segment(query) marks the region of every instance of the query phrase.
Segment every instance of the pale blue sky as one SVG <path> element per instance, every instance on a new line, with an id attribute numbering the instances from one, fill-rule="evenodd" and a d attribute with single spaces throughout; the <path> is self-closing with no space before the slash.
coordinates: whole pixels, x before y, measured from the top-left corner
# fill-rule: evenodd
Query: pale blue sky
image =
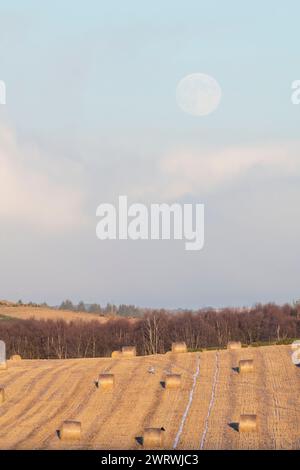
<path id="1" fill-rule="evenodd" d="M 0 107 L 1 206 L 2 229 L 0 251 L 2 276 L 0 297 L 45 300 L 55 303 L 65 297 L 102 302 L 112 301 L 151 306 L 194 307 L 205 305 L 249 304 L 262 300 L 288 301 L 299 296 L 299 216 L 300 184 L 299 140 L 300 106 L 290 105 L 291 82 L 300 78 L 299 45 L 300 2 L 180 1 L 55 1 L 51 2 L 0 0 L 0 77 L 7 85 L 7 105 Z M 181 243 L 103 243 L 95 238 L 95 210 L 99 203 L 115 201 L 119 194 L 128 194 L 134 202 L 158 200 L 205 202 L 207 218 L 205 249 L 198 254 L 185 253 Z M 176 85 L 183 76 L 195 72 L 210 73 L 222 86 L 223 96 L 219 109 L 208 117 L 196 118 L 185 114 L 178 108 L 175 98 Z M 176 160 L 182 170 L 174 175 L 170 169 Z M 72 225 L 65 213 L 74 216 Z"/>
<path id="2" fill-rule="evenodd" d="M 20 128 L 55 130 L 64 126 L 73 129 L 74 124 L 86 133 L 101 128 L 109 129 L 119 127 L 134 131 L 137 127 L 193 129 L 199 128 L 199 122 L 182 114 L 177 108 L 174 99 L 174 89 L 178 80 L 186 74 L 197 70 L 206 71 L 217 78 L 224 90 L 224 101 L 219 113 L 200 124 L 206 128 L 226 127 L 229 133 L 248 128 L 260 135 L 262 126 L 269 132 L 276 130 L 285 135 L 297 135 L 297 121 L 289 106 L 290 83 L 298 72 L 299 41 L 298 24 L 299 4 L 292 2 L 220 2 L 187 1 L 183 6 L 182 1 L 146 2 L 57 1 L 42 4 L 38 1 L 13 1 L 1 0 L 1 71 L 9 85 L 10 108 L 8 114 Z"/>

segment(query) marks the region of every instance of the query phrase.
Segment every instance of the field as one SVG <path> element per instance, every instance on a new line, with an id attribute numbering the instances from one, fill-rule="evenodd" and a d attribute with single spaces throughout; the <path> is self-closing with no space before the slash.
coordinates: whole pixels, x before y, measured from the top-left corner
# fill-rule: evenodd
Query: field
<path id="1" fill-rule="evenodd" d="M 0 316 L 2 317 L 15 318 L 23 320 L 27 320 L 33 318 L 37 320 L 46 320 L 50 319 L 55 320 L 63 320 L 67 322 L 76 321 L 76 320 L 91 321 L 93 320 L 102 323 L 107 321 L 107 317 L 101 317 L 95 314 L 83 312 L 77 312 L 61 310 L 49 308 L 44 308 L 25 306 L 0 306 Z"/>
<path id="2" fill-rule="evenodd" d="M 230 351 L 207 351 L 199 353 L 166 354 L 146 357 L 55 360 L 8 361 L 8 369 L 0 372 L 0 386 L 5 387 L 6 401 L 0 405 L 0 449 L 142 449 L 142 435 L 145 427 L 164 427 L 164 449 L 300 449 L 300 369 L 292 364 L 289 346 L 271 346 Z M 63 421 L 68 419 L 79 420 L 82 425 L 82 435 L 79 441 L 69 442 L 60 440 L 58 434 Z M 239 432 L 238 423 L 242 413 L 258 415 L 258 427 L 256 432 Z M 115 377 L 115 389 L 105 391 L 95 385 L 98 375 L 107 372 L 113 373 Z M 165 389 L 163 385 L 168 372 L 182 374 L 182 384 L 180 389 Z M 236 369 L 240 359 L 254 359 L 254 372 L 240 375 Z M 149 373 L 149 367 L 154 368 L 154 373 Z"/>

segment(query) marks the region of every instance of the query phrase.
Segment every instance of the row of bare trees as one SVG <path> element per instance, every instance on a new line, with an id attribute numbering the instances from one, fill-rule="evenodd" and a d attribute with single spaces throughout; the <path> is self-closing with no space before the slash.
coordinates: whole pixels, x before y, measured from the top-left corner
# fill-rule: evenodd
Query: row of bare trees
<path id="1" fill-rule="evenodd" d="M 244 311 L 225 309 L 218 311 L 211 309 L 206 309 L 196 312 L 171 313 L 163 310 L 156 310 L 148 311 L 143 317 L 133 321 L 122 318 L 109 320 L 105 323 L 79 321 L 68 323 L 63 321 L 19 320 L 1 320 L 0 325 L 0 338 L 6 342 L 8 355 L 17 353 L 26 358 L 46 359 L 51 358 L 67 358 L 109 356 L 113 350 L 119 349 L 124 345 L 136 345 L 139 354 L 146 354 L 164 353 L 169 350 L 173 341 L 185 341 L 190 349 L 197 349 L 211 347 L 224 347 L 229 340 L 240 340 L 244 343 L 248 344 L 260 342 L 283 342 L 291 339 L 300 338 L 300 306 L 266 304 L 268 305 L 259 305 Z"/>

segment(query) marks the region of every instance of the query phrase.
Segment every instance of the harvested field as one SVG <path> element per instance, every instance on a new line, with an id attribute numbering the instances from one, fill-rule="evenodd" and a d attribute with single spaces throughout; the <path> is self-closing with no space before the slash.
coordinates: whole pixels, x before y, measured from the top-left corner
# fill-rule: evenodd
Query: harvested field
<path id="1" fill-rule="evenodd" d="M 25 306 L 15 307 L 0 306 L 0 316 L 4 317 L 12 318 L 16 318 L 20 320 L 28 320 L 33 317 L 36 320 L 63 320 L 67 322 L 76 321 L 76 320 L 91 321 L 95 320 L 101 323 L 105 323 L 110 317 L 101 317 L 95 313 L 79 312 L 75 312 L 67 310 L 59 310 L 54 308 L 30 307 Z"/>
<path id="2" fill-rule="evenodd" d="M 200 353 L 188 353 L 139 357 L 128 357 L 125 361 L 118 357 L 90 359 L 7 361 L 8 369 L 0 371 L 0 386 L 5 389 L 5 400 L 0 407 L 0 449 L 143 449 L 144 437 L 148 448 L 153 440 L 155 446 L 171 450 L 176 442 L 176 449 L 300 449 L 300 369 L 292 364 L 290 346 L 271 346 L 237 350 L 207 351 Z M 95 385 L 95 380 L 101 377 L 107 379 L 113 373 L 115 386 L 102 393 Z M 170 373 L 180 375 L 180 387 L 165 388 L 161 385 Z M 251 374 L 240 374 L 238 369 L 240 360 L 254 360 L 255 367 Z M 251 432 L 239 432 L 240 419 L 247 414 L 246 428 L 254 422 L 250 415 L 257 417 L 257 426 L 252 425 Z M 58 438 L 64 422 L 71 422 L 66 428 L 75 439 Z M 154 368 L 155 373 L 148 373 L 150 367 Z"/>
<path id="3" fill-rule="evenodd" d="M 33 318 L 37 320 L 63 320 L 67 322 L 75 321 L 79 320 L 88 321 L 97 321 L 103 323 L 107 321 L 109 317 L 101 317 L 95 314 L 83 312 L 77 312 L 48 308 L 44 308 L 25 306 L 0 306 L 0 315 L 4 317 L 26 320 Z"/>

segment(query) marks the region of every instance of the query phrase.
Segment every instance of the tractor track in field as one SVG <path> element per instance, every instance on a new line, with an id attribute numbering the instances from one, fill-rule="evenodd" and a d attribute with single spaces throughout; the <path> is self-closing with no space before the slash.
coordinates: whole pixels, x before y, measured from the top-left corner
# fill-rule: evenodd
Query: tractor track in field
<path id="1" fill-rule="evenodd" d="M 217 384 L 219 372 L 219 354 L 217 350 L 215 357 L 215 371 L 213 380 L 211 397 L 205 422 L 204 428 L 200 443 L 200 450 L 203 450 L 207 433 L 208 431 L 210 415 L 214 404 Z"/>
<path id="2" fill-rule="evenodd" d="M 183 431 L 184 427 L 188 414 L 193 402 L 194 393 L 196 386 L 197 381 L 200 371 L 200 356 L 198 356 L 197 359 L 196 368 L 195 372 L 193 376 L 193 381 L 189 396 L 188 402 L 181 420 L 179 428 L 175 437 L 175 439 L 173 445 L 173 449 L 176 449 L 178 445 L 181 435 Z"/>

